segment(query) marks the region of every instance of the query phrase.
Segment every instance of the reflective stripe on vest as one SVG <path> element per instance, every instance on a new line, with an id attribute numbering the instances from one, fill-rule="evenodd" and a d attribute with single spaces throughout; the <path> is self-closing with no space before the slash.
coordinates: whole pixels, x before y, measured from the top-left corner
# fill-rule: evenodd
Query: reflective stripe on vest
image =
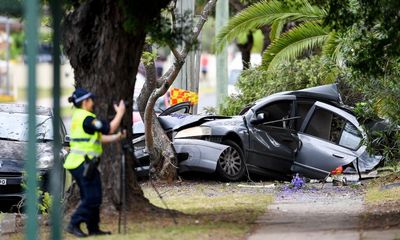
<path id="1" fill-rule="evenodd" d="M 70 152 L 71 153 L 84 156 L 86 155 L 96 157 L 100 157 L 100 154 L 99 154 L 95 152 L 86 152 L 74 149 L 71 149 Z"/>
<path id="2" fill-rule="evenodd" d="M 97 132 L 97 131 L 93 134 L 89 134 L 84 131 L 83 127 L 83 123 L 86 118 L 90 116 L 96 118 L 96 115 L 92 113 L 82 109 L 75 109 L 72 117 L 71 126 L 70 137 L 71 139 L 70 144 L 71 150 L 66 159 L 64 166 L 67 169 L 74 169 L 78 167 L 83 163 L 85 159 L 86 154 L 89 158 L 98 157 L 102 154 L 101 137 L 101 133 Z"/>
<path id="3" fill-rule="evenodd" d="M 92 140 L 89 138 L 70 138 L 70 142 L 89 142 Z M 93 143 L 97 144 L 101 144 L 99 140 L 97 140 Z"/>

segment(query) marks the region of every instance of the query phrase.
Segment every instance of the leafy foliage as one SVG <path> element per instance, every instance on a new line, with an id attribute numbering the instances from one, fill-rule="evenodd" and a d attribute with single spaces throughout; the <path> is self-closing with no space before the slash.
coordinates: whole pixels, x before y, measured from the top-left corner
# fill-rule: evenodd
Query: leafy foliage
<path id="1" fill-rule="evenodd" d="M 45 192 L 39 187 L 37 187 L 36 192 L 36 196 L 39 200 L 37 203 L 37 207 L 43 215 L 49 212 L 51 208 L 52 204 L 52 197 L 49 192 Z M 20 210 L 24 205 L 26 200 L 25 195 L 20 201 L 18 204 L 18 209 L 20 212 Z M 27 187 L 27 185 L 25 181 L 26 177 L 26 172 L 23 172 L 24 179 L 21 183 L 21 187 L 24 189 L 28 188 Z M 42 180 L 40 175 L 37 175 L 37 181 L 39 182 Z"/>
<path id="2" fill-rule="evenodd" d="M 289 31 L 274 41 L 268 48 L 263 55 L 263 66 L 267 66 L 269 70 L 270 69 L 275 68 L 279 64 L 284 62 L 293 60 L 304 54 L 306 50 L 310 49 L 314 49 L 315 47 L 323 45 L 327 40 L 329 31 L 324 29 L 320 24 L 313 22 L 305 22 L 293 28 Z"/>
<path id="3" fill-rule="evenodd" d="M 400 130 L 399 126 L 388 121 L 382 120 L 379 117 L 376 113 L 375 106 L 369 102 L 361 102 L 356 105 L 355 111 L 360 121 L 364 126 L 366 137 L 364 140 L 364 144 L 366 144 L 368 151 L 373 154 L 383 156 L 386 160 L 386 165 L 388 166 L 397 167 L 399 163 L 398 158 L 400 155 Z"/>
<path id="4" fill-rule="evenodd" d="M 368 132 L 367 145 L 383 154 L 388 161 L 400 161 L 400 136 L 399 131 L 400 117 L 400 83 L 399 79 L 400 75 L 400 14 L 400 1 L 394 0 L 329 0 L 329 13 L 324 22 L 343 36 L 341 54 L 346 61 L 343 69 L 345 73 L 344 78 L 352 88 L 353 91 L 359 91 L 364 95 L 363 103 L 359 104 L 357 112 L 360 118 L 365 119 L 384 118 L 389 120 L 387 127 L 373 132 Z"/>
<path id="5" fill-rule="evenodd" d="M 221 49 L 228 43 L 234 40 L 239 35 L 244 32 L 254 30 L 266 25 L 273 25 L 272 37 L 277 37 L 286 23 L 291 22 L 297 22 L 322 19 L 321 18 L 326 15 L 324 10 L 310 4 L 305 0 L 300 1 L 302 4 L 289 4 L 285 1 L 274 0 L 270 1 L 262 1 L 252 5 L 240 12 L 229 21 L 227 26 L 224 27 L 217 36 L 217 50 Z"/>
<path id="6" fill-rule="evenodd" d="M 243 107 L 259 99 L 277 92 L 300 89 L 334 82 L 338 71 L 327 58 L 316 56 L 313 57 L 300 60 L 297 60 L 280 65 L 272 71 L 268 71 L 262 68 L 251 69 L 243 71 L 236 85 L 240 92 L 240 94 L 227 97 L 224 105 L 221 109 L 221 114 L 226 115 L 237 115 Z M 255 88 L 259 91 L 254 91 Z"/>

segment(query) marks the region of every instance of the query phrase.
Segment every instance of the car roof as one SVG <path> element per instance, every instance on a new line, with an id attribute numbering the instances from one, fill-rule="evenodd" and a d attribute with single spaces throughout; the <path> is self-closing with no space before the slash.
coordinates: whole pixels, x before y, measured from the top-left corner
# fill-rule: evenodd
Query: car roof
<path id="1" fill-rule="evenodd" d="M 294 95 L 298 97 L 307 98 L 312 98 L 312 99 L 325 101 L 337 103 L 337 104 L 341 105 L 342 103 L 341 97 L 339 91 L 337 87 L 337 84 L 327 84 L 329 85 L 324 85 L 315 87 L 292 91 L 288 91 L 280 92 L 267 96 L 256 101 L 255 104 L 262 102 L 271 97 L 275 96 L 290 95 Z"/>
<path id="2" fill-rule="evenodd" d="M 0 103 L 0 112 L 15 113 L 23 113 L 28 114 L 28 106 L 27 104 L 7 103 Z M 52 112 L 51 108 L 40 106 L 36 106 L 36 115 L 52 116 Z"/>

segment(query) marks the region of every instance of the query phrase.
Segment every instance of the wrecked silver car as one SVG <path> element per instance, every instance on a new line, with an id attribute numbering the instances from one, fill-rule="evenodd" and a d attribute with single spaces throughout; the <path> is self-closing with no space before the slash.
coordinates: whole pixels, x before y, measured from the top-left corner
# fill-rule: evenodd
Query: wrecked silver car
<path id="1" fill-rule="evenodd" d="M 21 185 L 23 178 L 24 168 L 26 157 L 26 152 L 28 136 L 28 119 L 27 106 L 20 104 L 0 104 L 0 194 L 0 200 L 18 200 L 22 198 L 24 190 Z M 51 109 L 42 107 L 37 107 L 36 112 L 36 119 L 37 123 L 36 127 L 37 145 L 37 170 L 40 176 L 40 186 L 43 191 L 48 191 L 49 187 L 50 171 L 53 167 L 53 127 L 52 123 L 53 117 Z M 64 125 L 61 122 L 61 128 L 60 135 L 63 140 L 66 133 Z M 63 159 L 67 153 L 64 149 L 60 154 Z M 64 173 L 60 178 L 64 181 Z"/>
<path id="2" fill-rule="evenodd" d="M 216 172 L 225 180 L 233 181 L 241 179 L 247 172 L 259 174 L 275 178 L 283 178 L 298 173 L 310 178 L 322 179 L 341 168 L 348 172 L 363 172 L 371 170 L 381 161 L 381 157 L 370 156 L 366 151 L 366 147 L 361 144 L 364 133 L 353 113 L 343 105 L 336 85 L 332 84 L 300 90 L 278 93 L 259 100 L 244 109 L 239 116 L 228 117 L 218 116 L 206 116 L 175 114 L 159 117 L 159 121 L 163 127 L 170 135 L 174 143 L 178 141 L 182 144 L 194 145 L 185 149 L 189 156 L 195 156 L 195 152 L 199 151 L 196 145 L 191 143 L 193 139 L 221 144 L 227 147 L 217 156 L 219 152 L 215 151 L 214 160 L 215 164 L 208 166 L 207 172 Z M 202 162 L 201 158 L 196 160 L 197 165 Z"/>

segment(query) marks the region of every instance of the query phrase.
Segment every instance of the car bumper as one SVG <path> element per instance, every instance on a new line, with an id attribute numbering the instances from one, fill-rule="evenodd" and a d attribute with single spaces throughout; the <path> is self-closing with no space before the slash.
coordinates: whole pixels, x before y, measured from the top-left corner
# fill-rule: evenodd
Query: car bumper
<path id="1" fill-rule="evenodd" d="M 209 173 L 215 172 L 217 165 L 218 160 L 221 154 L 228 146 L 216 143 L 203 140 L 193 139 L 174 139 L 173 145 L 178 156 L 179 167 L 178 171 L 180 172 L 195 171 Z M 148 153 L 142 148 L 135 151 L 135 155 L 137 162 L 135 169 L 138 176 L 147 176 L 149 171 Z M 139 142 L 140 141 L 135 141 L 134 144 L 139 144 Z M 142 142 L 140 144 L 144 144 Z"/>
<path id="2" fill-rule="evenodd" d="M 188 159 L 180 162 L 179 167 L 179 172 L 192 171 L 196 171 L 208 173 L 213 173 L 216 169 L 218 160 L 222 153 L 229 146 L 203 140 L 191 139 L 176 139 L 173 144 L 177 153 L 188 153 Z"/>

